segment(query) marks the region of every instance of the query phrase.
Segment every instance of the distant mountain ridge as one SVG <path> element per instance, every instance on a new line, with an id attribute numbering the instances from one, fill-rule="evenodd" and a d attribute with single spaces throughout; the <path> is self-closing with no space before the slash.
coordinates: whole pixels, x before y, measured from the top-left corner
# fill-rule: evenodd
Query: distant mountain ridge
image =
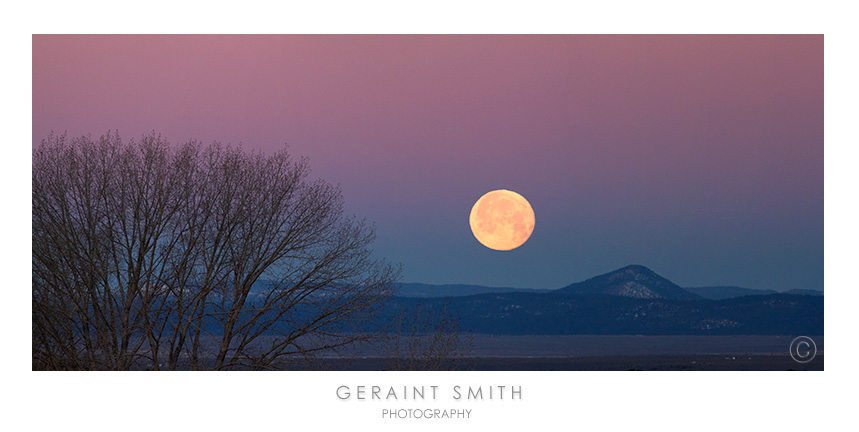
<path id="1" fill-rule="evenodd" d="M 394 296 L 420 298 L 447 297 L 457 297 L 490 293 L 503 293 L 518 292 L 547 293 L 553 290 L 546 290 L 502 287 L 490 287 L 474 285 L 459 284 L 436 285 L 417 283 L 399 283 L 395 290 Z"/>
<path id="2" fill-rule="evenodd" d="M 801 295 L 822 296 L 825 294 L 821 291 L 809 289 L 793 289 L 791 290 L 786 291 L 782 294 Z"/>
<path id="3" fill-rule="evenodd" d="M 419 283 L 401 283 L 397 285 L 394 295 L 399 297 L 418 298 L 459 297 L 492 293 L 556 293 L 579 294 L 598 294 L 637 298 L 686 299 L 698 299 L 721 300 L 752 295 L 762 295 L 781 294 L 823 296 L 823 291 L 807 289 L 793 289 L 785 292 L 763 289 L 756 289 L 732 286 L 681 287 L 641 265 L 630 265 L 617 270 L 593 277 L 584 281 L 571 284 L 559 289 L 536 289 L 505 287 L 493 287 L 465 284 L 454 284 L 438 285 Z"/>
<path id="4" fill-rule="evenodd" d="M 772 290 L 763 290 L 746 288 L 734 286 L 707 286 L 703 287 L 687 287 L 685 289 L 704 298 L 718 300 L 745 296 L 750 295 L 763 295 L 776 294 L 779 292 Z"/>
<path id="5" fill-rule="evenodd" d="M 631 265 L 620 269 L 591 278 L 582 282 L 575 283 L 560 289 L 558 292 L 568 294 L 599 294 L 648 299 L 691 300 L 703 299 L 703 297 L 682 288 L 645 267 L 640 265 Z"/>
<path id="6" fill-rule="evenodd" d="M 751 295 L 765 295 L 778 294 L 799 295 L 822 296 L 824 295 L 823 291 L 807 289 L 794 289 L 782 292 L 765 289 L 755 289 L 732 286 L 708 286 L 704 287 L 690 287 L 685 289 L 701 296 L 706 299 L 719 300 L 739 297 Z"/>
<path id="7" fill-rule="evenodd" d="M 426 311 L 447 311 L 455 314 L 463 331 L 487 334 L 530 335 L 614 334 L 649 335 L 823 335 L 823 292 L 808 290 L 794 290 L 784 293 L 727 286 L 684 289 L 642 265 L 631 265 L 555 290 L 530 290 L 511 288 L 495 288 L 466 285 L 437 286 L 422 284 L 401 284 L 397 293 L 386 305 L 377 319 L 381 322 L 388 322 L 400 311 L 420 306 Z"/>

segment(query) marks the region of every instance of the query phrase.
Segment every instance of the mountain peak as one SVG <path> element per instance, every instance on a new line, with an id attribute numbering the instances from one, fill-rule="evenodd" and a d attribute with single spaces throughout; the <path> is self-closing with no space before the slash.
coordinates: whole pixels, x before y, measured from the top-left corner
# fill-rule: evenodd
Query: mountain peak
<path id="1" fill-rule="evenodd" d="M 639 298 L 654 298 L 679 300 L 700 299 L 699 295 L 687 291 L 642 265 L 631 265 L 594 277 L 584 281 L 561 288 L 560 292 L 575 294 L 603 294 Z"/>
<path id="2" fill-rule="evenodd" d="M 657 274 L 647 267 L 642 265 L 636 264 L 632 264 L 606 274 L 618 273 L 631 274 L 645 275 L 650 277 L 654 276 L 659 277 Z"/>
<path id="3" fill-rule="evenodd" d="M 638 264 L 631 264 L 614 271 L 634 270 L 639 271 L 644 271 L 653 273 L 653 271 L 646 267 L 646 266 Z"/>

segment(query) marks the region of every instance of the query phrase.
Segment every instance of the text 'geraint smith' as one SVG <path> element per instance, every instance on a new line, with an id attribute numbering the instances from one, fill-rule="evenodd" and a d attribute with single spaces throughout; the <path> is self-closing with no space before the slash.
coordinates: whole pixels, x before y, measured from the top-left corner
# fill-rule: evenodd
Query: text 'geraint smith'
<path id="1" fill-rule="evenodd" d="M 337 397 L 342 400 L 436 400 L 445 395 L 440 395 L 439 386 L 366 386 L 362 385 L 356 386 L 340 385 L 336 391 Z M 522 400 L 522 386 L 463 386 L 455 385 L 450 389 L 449 396 L 454 400 Z"/>

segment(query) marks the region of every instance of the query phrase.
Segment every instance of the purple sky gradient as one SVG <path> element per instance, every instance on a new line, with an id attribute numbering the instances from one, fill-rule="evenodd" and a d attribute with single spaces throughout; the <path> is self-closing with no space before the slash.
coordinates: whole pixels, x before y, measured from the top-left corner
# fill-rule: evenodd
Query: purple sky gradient
<path id="1" fill-rule="evenodd" d="M 405 281 L 556 288 L 629 264 L 643 264 L 682 286 L 735 285 L 764 289 L 823 288 L 824 121 L 823 36 L 84 36 L 38 35 L 33 37 L 33 143 L 54 131 L 75 136 L 117 129 L 125 140 L 155 130 L 175 142 L 197 140 L 242 143 L 246 148 L 272 150 L 288 143 L 293 154 L 308 156 L 315 175 L 342 185 L 348 211 L 377 223 L 376 254 L 404 265 Z M 510 252 L 489 251 L 474 239 L 468 226 L 469 209 L 480 196 L 493 189 L 511 189 L 525 196 L 534 208 L 537 223 L 530 241 Z"/>

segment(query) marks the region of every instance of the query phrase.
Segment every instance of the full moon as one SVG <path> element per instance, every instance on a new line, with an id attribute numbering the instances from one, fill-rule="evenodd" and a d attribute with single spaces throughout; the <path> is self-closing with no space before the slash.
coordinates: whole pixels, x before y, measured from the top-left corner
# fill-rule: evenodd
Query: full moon
<path id="1" fill-rule="evenodd" d="M 532 233 L 535 225 L 535 214 L 529 202 L 522 196 L 515 192 L 501 189 L 488 192 L 478 199 L 471 210 L 469 221 L 471 229 L 476 239 L 485 246 L 494 250 L 507 251 L 517 248 L 526 242 Z"/>

